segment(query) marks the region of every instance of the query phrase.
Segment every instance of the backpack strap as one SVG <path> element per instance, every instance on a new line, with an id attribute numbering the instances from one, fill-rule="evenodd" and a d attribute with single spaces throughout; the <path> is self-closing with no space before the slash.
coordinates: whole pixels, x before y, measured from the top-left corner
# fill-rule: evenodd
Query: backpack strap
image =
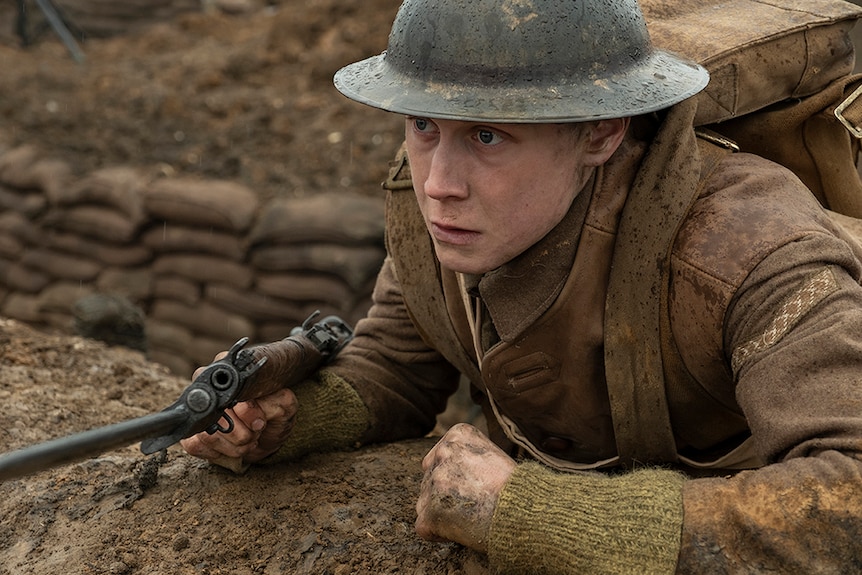
<path id="1" fill-rule="evenodd" d="M 646 156 L 624 207 L 617 237 L 605 311 L 605 369 L 616 441 L 621 463 L 627 466 L 646 463 L 676 462 L 678 458 L 667 402 L 666 376 L 674 372 L 686 373 L 670 332 L 668 305 L 670 254 L 680 225 L 700 193 L 702 183 L 725 155 L 725 150 L 709 143 L 699 144 L 691 123 L 697 106 L 689 100 L 671 108 Z"/>

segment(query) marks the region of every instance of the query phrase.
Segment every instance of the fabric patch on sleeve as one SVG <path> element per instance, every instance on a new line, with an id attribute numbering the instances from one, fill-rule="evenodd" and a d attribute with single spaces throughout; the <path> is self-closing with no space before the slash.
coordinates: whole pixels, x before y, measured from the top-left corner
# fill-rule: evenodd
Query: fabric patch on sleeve
<path id="1" fill-rule="evenodd" d="M 737 347 L 733 352 L 731 364 L 734 373 L 737 373 L 741 365 L 750 357 L 771 347 L 780 341 L 808 312 L 829 295 L 838 290 L 839 286 L 830 267 L 826 268 L 809 278 L 807 282 L 791 297 L 786 300 L 780 307 L 776 315 L 767 326 L 763 334 Z"/>

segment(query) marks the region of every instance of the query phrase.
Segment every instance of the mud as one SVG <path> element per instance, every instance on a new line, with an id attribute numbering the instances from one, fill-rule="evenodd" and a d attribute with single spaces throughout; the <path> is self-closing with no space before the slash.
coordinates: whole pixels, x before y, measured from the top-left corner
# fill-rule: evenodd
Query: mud
<path id="1" fill-rule="evenodd" d="M 382 51 L 398 3 L 393 0 L 291 0 L 271 3 L 233 2 L 243 10 L 185 12 L 124 30 L 105 25 L 114 35 L 88 38 L 80 44 L 87 60 L 77 65 L 55 35 L 44 31 L 27 50 L 16 44 L 10 17 L 13 2 L 0 7 L 0 148 L 30 145 L 66 161 L 82 175 L 97 168 L 126 165 L 170 175 L 192 175 L 237 180 L 265 198 L 302 196 L 348 189 L 378 195 L 391 156 L 400 142 L 403 120 L 347 101 L 332 88 L 331 76 L 341 65 Z M 435 440 L 431 438 L 309 458 L 295 464 L 253 469 L 242 477 L 210 466 L 173 447 L 163 456 L 143 456 L 136 445 L 0 484 L 0 575 L 109 574 L 321 574 L 386 573 L 476 575 L 487 572 L 484 559 L 456 545 L 424 542 L 412 531 L 423 456 Z M 68 335 L 38 331 L 16 321 L 0 318 L 0 452 L 145 414 L 171 404 L 188 381 L 134 351 Z"/>
<path id="2" fill-rule="evenodd" d="M 0 484 L 0 575 L 54 575 L 59 572 L 89 574 L 322 574 L 389 573 L 469 575 L 488 573 L 484 558 L 455 544 L 426 543 L 414 534 L 415 502 L 421 478 L 421 459 L 434 442 L 432 437 L 345 452 L 313 455 L 297 463 L 253 468 L 241 476 L 190 457 L 175 445 L 164 454 L 142 455 L 135 445 Z M 13 320 L 0 320 L 0 400 L 5 406 L 0 438 L 4 451 L 145 414 L 168 406 L 188 382 L 132 351 L 76 337 L 43 334 Z"/>

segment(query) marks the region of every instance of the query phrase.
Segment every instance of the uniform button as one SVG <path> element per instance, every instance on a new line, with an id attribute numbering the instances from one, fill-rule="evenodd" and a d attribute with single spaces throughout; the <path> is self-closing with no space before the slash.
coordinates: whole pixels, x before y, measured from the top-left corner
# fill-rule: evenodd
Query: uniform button
<path id="1" fill-rule="evenodd" d="M 549 453 L 560 453 L 570 449 L 572 445 L 571 441 L 567 439 L 558 437 L 550 436 L 542 440 L 541 443 L 542 450 Z"/>

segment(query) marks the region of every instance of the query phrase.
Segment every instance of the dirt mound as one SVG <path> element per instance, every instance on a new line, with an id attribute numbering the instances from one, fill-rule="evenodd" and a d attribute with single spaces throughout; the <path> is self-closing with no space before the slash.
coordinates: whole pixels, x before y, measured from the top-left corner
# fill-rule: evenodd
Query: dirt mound
<path id="1" fill-rule="evenodd" d="M 37 44 L 25 51 L 0 34 L 0 149 L 28 145 L 68 163 L 78 175 L 122 165 L 170 176 L 190 175 L 238 181 L 266 200 L 350 189 L 377 195 L 389 160 L 401 140 L 402 120 L 347 101 L 332 88 L 331 76 L 341 65 L 382 51 L 398 0 L 284 0 L 237 16 L 215 11 L 183 13 L 115 37 L 86 39 L 81 45 L 87 60 L 77 65 L 56 37 L 44 33 Z M 483 559 L 457 546 L 425 543 L 412 532 L 422 457 L 434 440 L 427 439 L 336 454 L 313 456 L 294 465 L 254 469 L 241 478 L 186 456 L 176 445 L 162 458 L 142 456 L 135 445 L 88 460 L 0 484 L 0 575 L 53 575 L 59 572 L 102 574 L 331 573 L 481 574 L 487 571 Z M 41 333 L 13 320 L 0 319 L 0 397 L 6 409 L 0 432 L 0 452 L 160 410 L 175 399 L 188 382 L 133 351 L 81 338 Z M 0 7 L 0 29 L 12 30 L 10 3 Z"/>
<path id="2" fill-rule="evenodd" d="M 133 445 L 91 459 L 0 484 L 0 575 L 54 575 L 59 572 L 98 574 L 242 574 L 263 573 L 330 574 L 387 573 L 478 575 L 488 572 L 483 558 L 454 544 L 431 544 L 418 539 L 413 530 L 415 500 L 421 476 L 421 459 L 435 440 L 423 439 L 341 453 L 312 456 L 296 464 L 254 468 L 241 477 L 186 455 L 177 445 L 169 449 L 165 460 L 158 454 L 146 458 Z M 8 415 L 0 431 L 4 451 L 158 410 L 171 403 L 188 383 L 134 352 L 75 337 L 45 335 L 13 320 L 0 320 L 0 396 Z"/>
<path id="3" fill-rule="evenodd" d="M 90 38 L 80 45 L 87 59 L 78 66 L 57 38 L 48 31 L 27 51 L 11 44 L 0 45 L 0 69 L 4 70 L 0 91 L 0 142 L 12 147 L 29 143 L 58 153 L 82 174 L 100 167 L 131 164 L 172 175 L 182 173 L 237 180 L 263 195 L 303 195 L 322 190 L 357 189 L 376 194 L 403 133 L 402 119 L 350 102 L 332 87 L 332 76 L 342 65 L 383 51 L 398 0 L 283 0 L 271 6 L 236 16 L 216 11 L 177 14 L 173 19 L 110 38 Z M 0 28 L 12 29 L 13 23 L 0 21 Z"/>

